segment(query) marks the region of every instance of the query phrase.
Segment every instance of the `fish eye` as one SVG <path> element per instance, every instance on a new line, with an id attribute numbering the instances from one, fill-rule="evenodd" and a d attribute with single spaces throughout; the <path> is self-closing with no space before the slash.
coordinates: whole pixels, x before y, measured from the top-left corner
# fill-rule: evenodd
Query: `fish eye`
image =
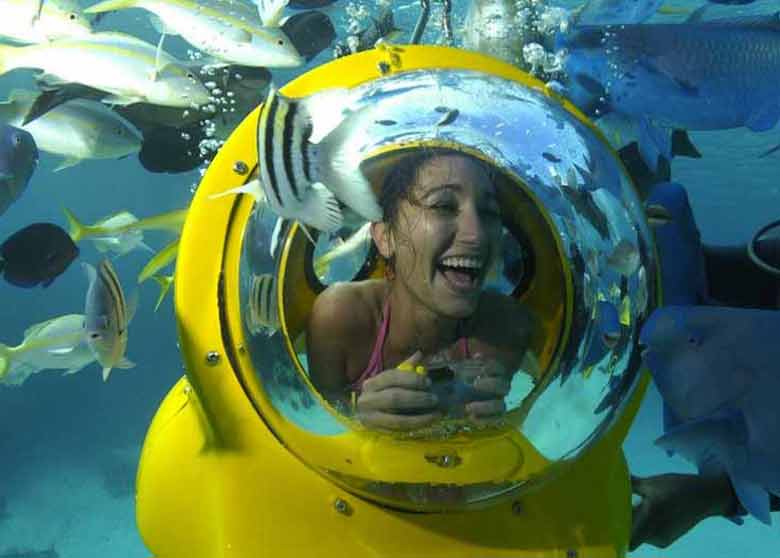
<path id="1" fill-rule="evenodd" d="M 70 12 L 68 16 L 69 20 L 74 21 L 77 19 L 77 14 L 73 12 Z"/>
<path id="2" fill-rule="evenodd" d="M 16 134 L 13 137 L 13 141 L 16 146 L 21 145 L 22 141 L 22 139 L 20 135 Z"/>
<path id="3" fill-rule="evenodd" d="M 100 336 L 100 334 L 96 332 L 94 332 L 90 334 L 90 338 L 94 340 L 94 339 L 98 339 Z"/>
<path id="4" fill-rule="evenodd" d="M 284 44 L 284 40 L 282 39 L 278 39 L 277 42 L 278 45 L 283 46 Z"/>
<path id="5" fill-rule="evenodd" d="M 692 345 L 697 345 L 699 344 L 699 340 L 695 337 L 693 336 L 689 336 L 688 339 L 688 343 Z"/>

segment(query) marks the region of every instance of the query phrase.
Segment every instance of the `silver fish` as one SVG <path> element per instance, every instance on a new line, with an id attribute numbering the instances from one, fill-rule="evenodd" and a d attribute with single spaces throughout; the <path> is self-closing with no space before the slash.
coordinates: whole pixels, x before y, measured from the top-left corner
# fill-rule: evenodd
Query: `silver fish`
<path id="1" fill-rule="evenodd" d="M 135 309 L 135 302 L 128 308 L 120 282 L 109 260 L 103 259 L 97 269 L 87 263 L 83 264 L 88 276 L 89 282 L 85 307 L 85 327 L 89 346 L 96 358 L 103 368 L 103 381 L 107 380 L 112 368 L 132 369 L 135 365 L 125 358 L 128 336 L 127 328 Z"/>
<path id="2" fill-rule="evenodd" d="M 260 165 L 260 179 L 220 194 L 249 193 L 259 200 L 263 200 L 278 215 L 286 219 L 297 220 L 318 230 L 332 232 L 342 226 L 343 217 L 339 201 L 368 221 L 381 220 L 381 211 L 371 188 L 356 162 L 351 161 L 344 151 L 344 146 L 354 126 L 343 125 L 343 112 L 337 109 L 346 105 L 345 94 L 342 90 L 330 90 L 299 100 L 286 99 L 272 88 L 260 114 L 258 126 L 258 146 Z M 326 122 L 316 119 L 314 115 L 323 115 Z"/>

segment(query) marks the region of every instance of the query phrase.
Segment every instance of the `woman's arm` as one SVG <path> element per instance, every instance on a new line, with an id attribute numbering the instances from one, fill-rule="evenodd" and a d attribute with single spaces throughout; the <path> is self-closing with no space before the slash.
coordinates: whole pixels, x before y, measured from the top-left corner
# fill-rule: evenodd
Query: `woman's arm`
<path id="1" fill-rule="evenodd" d="M 361 319 L 361 314 L 353 293 L 343 285 L 333 285 L 320 294 L 315 301 L 309 318 L 307 330 L 307 353 L 310 377 L 314 385 L 326 399 L 333 403 L 350 404 L 349 381 L 347 371 L 349 351 L 359 338 L 359 329 L 364 326 L 365 318 Z"/>

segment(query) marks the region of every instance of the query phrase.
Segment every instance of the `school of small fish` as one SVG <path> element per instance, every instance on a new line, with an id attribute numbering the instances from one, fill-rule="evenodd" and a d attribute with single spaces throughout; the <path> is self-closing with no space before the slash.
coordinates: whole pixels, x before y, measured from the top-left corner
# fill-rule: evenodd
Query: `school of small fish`
<path id="1" fill-rule="evenodd" d="M 336 89 L 297 99 L 280 94 L 278 84 L 331 48 L 333 57 L 346 56 L 401 37 L 392 2 L 383 2 L 370 22 L 338 31 L 331 0 L 102 0 L 84 8 L 77 0 L 4 0 L 0 20 L 0 75 L 16 72 L 29 74 L 38 89 L 12 89 L 0 104 L 0 216 L 42 178 L 36 175 L 40 154 L 57 157 L 56 172 L 99 159 L 137 158 L 147 172 L 179 174 L 203 166 L 246 115 L 262 102 L 257 133 L 259 175 L 240 187 L 213 196 L 249 194 L 278 217 L 269 245 L 255 248 L 259 261 L 272 264 L 287 226 L 297 220 L 312 241 L 315 231 L 331 234 L 337 244 L 312 262 L 316 275 L 324 278 L 335 261 L 361 253 L 371 241 L 367 222 L 381 219 L 381 210 L 365 176 L 346 152 L 351 133 L 360 133 L 363 115 L 345 110 L 349 91 Z M 776 94 L 780 72 L 780 30 L 776 15 L 708 19 L 704 8 L 692 10 L 683 23 L 659 23 L 648 19 L 680 14 L 659 0 L 589 0 L 569 11 L 534 0 L 464 0 L 466 17 L 459 44 L 503 59 L 546 81 L 551 91 L 564 94 L 597 123 L 617 150 L 631 145 L 637 153 L 633 176 L 662 176 L 674 156 L 701 157 L 685 131 L 743 127 L 754 132 L 772 129 L 780 118 Z M 110 207 L 94 224 L 82 223 L 70 207 L 63 214 L 65 227 L 38 221 L 5 236 L 0 248 L 0 272 L 7 283 L 19 288 L 48 288 L 80 255 L 79 243 L 90 242 L 101 255 L 99 263 L 80 262 L 86 276 L 83 304 L 71 313 L 28 326 L 18 344 L 0 344 L 0 385 L 22 385 L 33 373 L 60 369 L 68 376 L 96 362 L 106 382 L 113 370 L 135 367 L 128 357 L 129 331 L 138 303 L 137 292 L 127 296 L 115 266 L 124 255 L 140 250 L 152 254 L 136 281 L 154 280 L 160 288 L 156 311 L 175 281 L 164 269 L 175 261 L 187 208 L 145 216 Z M 765 370 L 769 364 L 754 338 L 750 358 L 737 359 L 739 375 L 731 375 L 726 360 L 707 360 L 697 348 L 703 344 L 724 352 L 730 342 L 725 316 L 741 323 L 740 336 L 753 337 L 755 318 L 776 328 L 776 316 L 683 310 L 678 308 L 654 315 L 642 335 L 646 359 L 677 422 L 658 443 L 704 468 L 719 468 L 729 474 L 745 507 L 763 521 L 768 521 L 767 494 L 778 494 L 777 455 L 754 441 L 776 439 L 771 404 L 761 386 L 778 384 Z M 647 218 L 657 237 L 667 298 L 675 304 L 704 304 L 706 296 L 700 241 L 684 189 L 666 179 L 644 193 Z M 619 343 L 627 342 L 627 328 L 649 301 L 632 301 L 609 292 L 590 303 L 591 343 L 577 359 L 587 374 Z M 557 178 L 562 200 L 604 240 L 610 237 L 610 222 L 598 204 L 599 182 L 579 167 Z M 250 270 L 249 307 L 244 319 L 251 334 L 273 331 L 279 328 L 275 274 L 259 268 Z M 606 253 L 589 255 L 595 273 L 611 273 L 620 284 L 651 271 L 641 267 L 640 247 L 625 239 Z M 141 12 L 160 37 L 156 44 L 108 26 L 115 12 Z M 502 253 L 503 275 L 515 284 L 525 273 L 523 253 Z M 172 236 L 162 249 L 148 246 L 144 233 L 158 230 Z M 185 58 L 165 49 L 175 41 L 184 41 L 195 55 Z M 438 126 L 446 126 L 460 115 L 457 107 L 443 107 Z M 701 319 L 718 326 L 699 340 Z M 724 5 L 748 4 L 752 0 L 709 0 Z M 551 164 L 561 160 L 553 150 L 542 154 Z M 351 235 L 338 235 L 346 223 L 356 224 Z M 706 378 L 714 373 L 723 380 L 716 387 Z M 751 435 L 752 445 L 739 446 L 743 437 Z"/>

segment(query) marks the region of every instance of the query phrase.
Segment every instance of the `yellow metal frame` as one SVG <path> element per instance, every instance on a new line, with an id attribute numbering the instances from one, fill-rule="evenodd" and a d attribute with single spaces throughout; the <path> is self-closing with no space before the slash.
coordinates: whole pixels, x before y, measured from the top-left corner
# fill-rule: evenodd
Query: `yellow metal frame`
<path id="1" fill-rule="evenodd" d="M 576 550 L 578 558 L 624 556 L 630 529 L 630 482 L 621 446 L 648 383 L 646 373 L 617 424 L 580 458 L 555 479 L 534 490 L 477 510 L 445 513 L 409 513 L 377 505 L 331 482 L 289 451 L 285 444 L 302 431 L 269 413 L 273 407 L 263 402 L 256 376 L 239 372 L 251 364 L 242 335 L 238 291 L 238 275 L 242 236 L 254 202 L 246 196 L 209 199 L 210 195 L 242 184 L 256 164 L 256 109 L 236 130 L 212 163 L 193 200 L 181 239 L 175 282 L 175 304 L 180 342 L 187 372 L 162 403 L 146 437 L 137 479 L 137 519 L 141 536 L 157 557 L 296 556 L 306 553 L 318 556 L 372 556 L 489 557 L 510 556 L 563 557 Z M 554 97 L 543 85 L 509 65 L 486 56 L 443 47 L 387 47 L 338 60 L 303 75 L 285 88 L 285 94 L 295 98 L 326 87 L 347 86 L 378 77 L 382 72 L 430 68 L 473 69 L 519 81 Z M 559 99 L 580 121 L 587 122 L 569 103 Z M 346 435 L 341 458 L 354 447 Z M 260 414 L 248 394 L 252 393 L 265 414 Z M 277 430 L 285 423 L 283 439 Z"/>

